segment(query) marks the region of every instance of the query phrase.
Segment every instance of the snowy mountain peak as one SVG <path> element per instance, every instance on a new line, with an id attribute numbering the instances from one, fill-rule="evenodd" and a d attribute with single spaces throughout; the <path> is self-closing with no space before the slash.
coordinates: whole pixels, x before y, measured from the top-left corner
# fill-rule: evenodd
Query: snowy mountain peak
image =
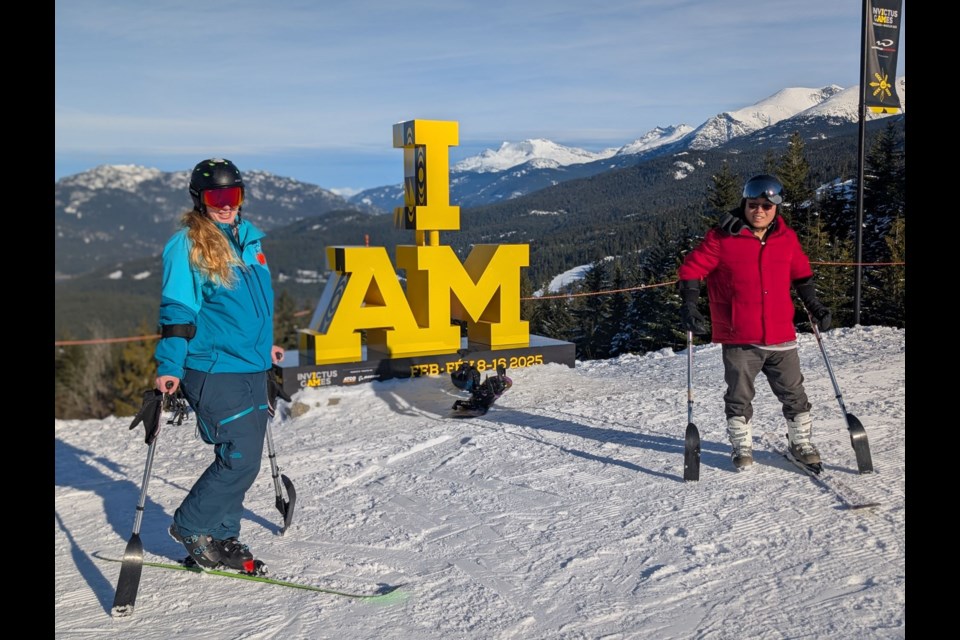
<path id="1" fill-rule="evenodd" d="M 481 173 L 505 171 L 514 167 L 534 160 L 541 161 L 537 166 L 565 166 L 590 162 L 607 158 L 617 153 L 615 147 L 594 153 L 583 149 L 561 145 L 549 140 L 537 138 L 525 140 L 517 143 L 503 142 L 497 151 L 487 149 L 479 154 L 456 163 L 452 168 L 452 172 L 463 172 L 470 171 Z"/>
<path id="2" fill-rule="evenodd" d="M 84 187 L 90 189 L 99 189 L 110 188 L 133 191 L 143 182 L 157 179 L 165 173 L 161 170 L 137 165 L 100 165 L 91 170 L 64 178 L 59 181 L 61 185 L 71 187 Z"/>
<path id="3" fill-rule="evenodd" d="M 754 104 L 739 110 L 724 112 L 707 120 L 691 134 L 690 148 L 696 150 L 711 149 L 732 139 L 772 125 L 798 114 L 824 102 L 844 89 L 837 85 L 829 85 L 821 88 L 786 88 Z"/>
<path id="4" fill-rule="evenodd" d="M 735 118 L 742 120 L 755 119 L 759 126 L 769 126 L 826 101 L 844 90 L 841 86 L 835 84 L 820 88 L 785 88 L 751 106 L 729 113 Z"/>
<path id="5" fill-rule="evenodd" d="M 685 136 L 693 130 L 692 126 L 685 124 L 680 124 L 663 128 L 658 126 L 632 142 L 625 145 L 618 150 L 616 155 L 628 155 L 640 153 L 658 147 L 671 143 Z"/>

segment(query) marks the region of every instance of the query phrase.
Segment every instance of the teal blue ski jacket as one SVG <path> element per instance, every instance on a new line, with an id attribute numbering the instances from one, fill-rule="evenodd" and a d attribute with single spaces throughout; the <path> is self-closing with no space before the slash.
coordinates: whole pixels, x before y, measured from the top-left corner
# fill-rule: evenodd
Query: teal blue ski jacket
<path id="1" fill-rule="evenodd" d="M 182 379 L 187 368 L 209 373 L 249 373 L 267 371 L 272 365 L 274 296 L 269 269 L 261 247 L 261 239 L 266 235 L 250 222 L 240 219 L 236 239 L 228 225 L 218 224 L 240 257 L 243 265 L 235 267 L 236 280 L 231 288 L 217 283 L 205 277 L 189 263 L 191 244 L 185 227 L 171 237 L 163 250 L 163 275 L 159 325 L 195 325 L 196 332 L 192 339 L 176 336 L 161 338 L 155 350 L 159 376 L 170 375 Z"/>

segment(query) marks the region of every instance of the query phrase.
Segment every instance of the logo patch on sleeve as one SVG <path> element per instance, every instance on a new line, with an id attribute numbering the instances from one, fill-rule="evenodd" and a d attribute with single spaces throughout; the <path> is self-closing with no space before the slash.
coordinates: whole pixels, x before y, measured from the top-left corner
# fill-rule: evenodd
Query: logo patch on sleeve
<path id="1" fill-rule="evenodd" d="M 265 265 L 267 261 L 266 260 L 265 255 L 261 252 L 257 253 L 256 257 L 258 261 L 261 265 Z"/>

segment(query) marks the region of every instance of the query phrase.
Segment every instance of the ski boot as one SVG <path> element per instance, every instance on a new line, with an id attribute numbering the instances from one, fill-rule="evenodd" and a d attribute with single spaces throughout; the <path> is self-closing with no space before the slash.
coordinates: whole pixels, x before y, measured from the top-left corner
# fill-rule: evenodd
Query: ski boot
<path id="1" fill-rule="evenodd" d="M 752 465 L 753 461 L 752 450 L 752 423 L 743 417 L 732 417 L 727 419 L 727 434 L 732 446 L 732 463 L 739 471 Z"/>
<path id="2" fill-rule="evenodd" d="M 197 535 L 183 536 L 174 522 L 169 529 L 170 536 L 186 548 L 190 560 L 202 567 L 210 569 L 216 568 L 221 561 L 220 547 L 210 535 Z"/>
<path id="3" fill-rule="evenodd" d="M 247 545 L 242 543 L 235 537 L 231 537 L 224 540 L 214 540 L 215 544 L 218 548 L 220 553 L 220 561 L 222 565 L 228 568 L 252 575 L 261 575 L 265 570 L 262 563 L 255 560 Z"/>
<path id="4" fill-rule="evenodd" d="M 818 450 L 811 442 L 812 420 L 809 411 L 797 415 L 793 420 L 787 419 L 788 431 L 789 449 L 794 458 L 803 464 L 813 467 L 821 465 L 821 459 Z"/>

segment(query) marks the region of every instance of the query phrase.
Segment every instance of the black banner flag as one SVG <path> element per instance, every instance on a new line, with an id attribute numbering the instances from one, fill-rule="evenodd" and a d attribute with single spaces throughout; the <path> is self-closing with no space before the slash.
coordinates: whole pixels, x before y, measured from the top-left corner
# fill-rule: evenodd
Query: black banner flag
<path id="1" fill-rule="evenodd" d="M 864 17 L 867 28 L 867 48 L 865 76 L 865 106 L 875 113 L 895 114 L 901 112 L 901 104 L 896 88 L 896 74 L 901 20 L 902 16 L 902 0 L 866 0 L 865 5 L 867 13 Z"/>

